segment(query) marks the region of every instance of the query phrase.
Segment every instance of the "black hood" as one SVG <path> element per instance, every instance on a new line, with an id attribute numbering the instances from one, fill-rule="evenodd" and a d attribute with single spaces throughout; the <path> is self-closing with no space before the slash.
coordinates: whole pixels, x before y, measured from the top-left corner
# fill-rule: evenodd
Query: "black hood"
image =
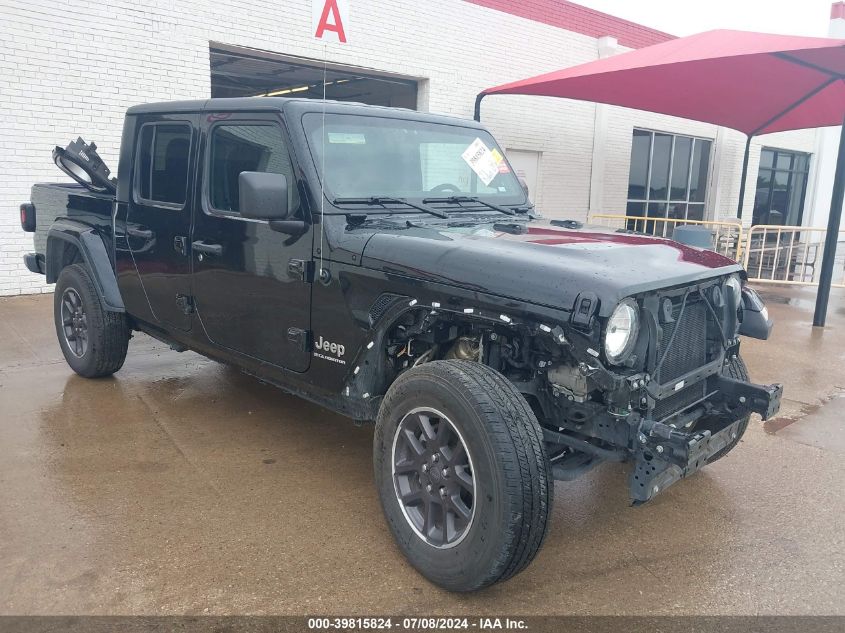
<path id="1" fill-rule="evenodd" d="M 533 222 L 513 230 L 496 230 L 493 224 L 459 227 L 431 225 L 392 231 L 381 229 L 368 239 L 362 258 L 363 266 L 428 281 L 461 287 L 536 304 L 571 310 L 579 293 L 589 291 L 595 292 L 601 301 L 600 314 L 607 317 L 621 298 L 647 291 L 686 284 L 742 270 L 736 262 L 714 252 L 686 246 L 670 240 L 643 235 L 614 232 L 597 227 L 563 229 L 544 222 Z"/>

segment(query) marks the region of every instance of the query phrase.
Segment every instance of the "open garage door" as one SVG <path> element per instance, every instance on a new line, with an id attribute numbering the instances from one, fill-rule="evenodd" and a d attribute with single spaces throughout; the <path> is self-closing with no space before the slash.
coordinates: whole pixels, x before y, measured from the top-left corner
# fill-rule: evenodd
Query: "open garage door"
<path id="1" fill-rule="evenodd" d="M 251 49 L 218 44 L 210 44 L 211 97 L 276 96 L 322 98 L 324 65 L 322 61 L 287 56 Z M 329 100 L 353 101 L 367 104 L 417 109 L 417 82 L 413 79 L 367 71 L 354 67 L 330 63 L 326 67 L 325 95 Z"/>

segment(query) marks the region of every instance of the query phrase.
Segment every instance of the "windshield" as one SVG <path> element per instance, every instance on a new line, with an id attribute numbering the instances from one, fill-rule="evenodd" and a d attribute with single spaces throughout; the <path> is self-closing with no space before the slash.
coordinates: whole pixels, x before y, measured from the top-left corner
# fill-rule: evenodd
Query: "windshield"
<path id="1" fill-rule="evenodd" d="M 466 196 L 480 197 L 499 204 L 523 204 L 527 201 L 522 187 L 505 160 L 502 151 L 490 134 L 482 130 L 453 125 L 358 115 L 326 114 L 324 119 L 322 113 L 309 113 L 302 118 L 313 157 L 323 180 L 323 185 L 331 199 L 383 197 L 418 199 Z"/>

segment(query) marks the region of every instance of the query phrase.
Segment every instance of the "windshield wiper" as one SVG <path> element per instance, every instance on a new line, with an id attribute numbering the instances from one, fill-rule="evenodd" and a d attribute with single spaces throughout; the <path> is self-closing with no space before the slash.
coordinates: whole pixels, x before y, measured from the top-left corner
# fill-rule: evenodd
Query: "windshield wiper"
<path id="1" fill-rule="evenodd" d="M 423 200 L 423 203 L 443 203 L 456 204 L 472 202 L 473 203 L 477 203 L 504 214 L 511 215 L 515 215 L 516 212 L 512 209 L 495 204 L 484 200 L 479 197 L 465 196 L 449 196 L 451 197 L 433 198 L 427 198 Z"/>
<path id="2" fill-rule="evenodd" d="M 376 205 L 382 206 L 386 208 L 386 203 L 402 204 L 440 218 L 447 219 L 450 217 L 447 213 L 433 208 L 412 202 L 402 198 L 387 196 L 374 196 L 372 197 L 346 198 L 337 198 L 332 201 L 333 204 L 353 204 Z"/>

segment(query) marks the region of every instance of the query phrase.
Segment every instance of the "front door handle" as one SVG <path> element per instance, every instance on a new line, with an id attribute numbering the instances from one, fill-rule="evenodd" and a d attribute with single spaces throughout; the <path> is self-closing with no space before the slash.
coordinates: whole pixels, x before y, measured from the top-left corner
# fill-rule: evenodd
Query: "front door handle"
<path id="1" fill-rule="evenodd" d="M 202 241 L 194 241 L 192 245 L 193 250 L 199 253 L 217 256 L 223 255 L 223 246 L 219 244 L 208 244 Z"/>

